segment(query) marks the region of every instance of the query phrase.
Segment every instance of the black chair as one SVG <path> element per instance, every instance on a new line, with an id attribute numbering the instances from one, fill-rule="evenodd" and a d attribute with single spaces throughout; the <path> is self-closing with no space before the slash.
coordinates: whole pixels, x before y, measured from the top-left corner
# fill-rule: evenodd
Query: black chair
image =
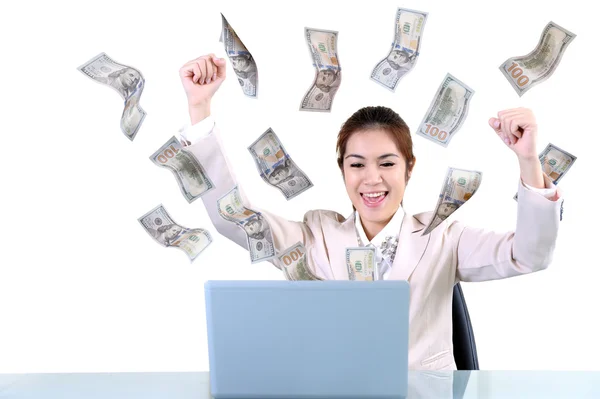
<path id="1" fill-rule="evenodd" d="M 453 328 L 453 352 L 456 364 L 458 370 L 479 370 L 478 358 L 472 326 L 461 286 L 458 282 L 454 287 L 453 294 L 452 314 Z"/>

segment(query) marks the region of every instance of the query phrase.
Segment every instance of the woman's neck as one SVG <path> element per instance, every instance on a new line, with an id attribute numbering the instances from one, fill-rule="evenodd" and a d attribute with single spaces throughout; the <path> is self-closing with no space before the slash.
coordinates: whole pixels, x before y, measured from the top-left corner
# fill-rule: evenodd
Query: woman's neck
<path id="1" fill-rule="evenodd" d="M 381 232 L 391 219 L 391 218 L 385 222 L 372 222 L 364 221 L 361 217 L 361 223 L 364 231 L 368 240 L 370 241 L 380 232 Z"/>
<path id="2" fill-rule="evenodd" d="M 363 219 L 365 218 L 360 217 L 360 221 L 366 236 L 369 242 L 387 226 L 394 217 L 398 211 L 398 209 L 402 206 L 402 202 L 398 208 L 387 220 L 383 221 L 370 221 Z"/>

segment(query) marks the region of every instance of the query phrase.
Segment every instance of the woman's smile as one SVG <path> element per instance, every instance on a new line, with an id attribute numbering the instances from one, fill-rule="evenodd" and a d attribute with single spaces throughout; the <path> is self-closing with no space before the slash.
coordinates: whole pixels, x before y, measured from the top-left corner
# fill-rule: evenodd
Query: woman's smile
<path id="1" fill-rule="evenodd" d="M 366 206 L 372 208 L 378 207 L 383 204 L 383 203 L 387 197 L 388 191 L 381 191 L 377 192 L 368 192 L 360 193 L 361 196 L 365 205 Z"/>

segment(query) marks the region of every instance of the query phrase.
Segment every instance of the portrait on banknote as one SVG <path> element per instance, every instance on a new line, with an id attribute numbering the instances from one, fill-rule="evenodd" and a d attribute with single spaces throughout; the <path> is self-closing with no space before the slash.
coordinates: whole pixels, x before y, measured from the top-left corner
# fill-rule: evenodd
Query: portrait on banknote
<path id="1" fill-rule="evenodd" d="M 137 91 L 138 85 L 142 79 L 141 75 L 134 69 L 127 67 L 112 72 L 105 77 L 98 76 L 94 78 L 102 83 L 108 84 L 115 89 L 126 99 L 127 99 Z"/>
<path id="2" fill-rule="evenodd" d="M 257 240 L 261 240 L 265 238 L 272 242 L 271 235 L 266 233 L 270 232 L 269 231 L 270 227 L 266 221 L 262 217 L 258 217 L 250 220 L 242 226 L 250 238 L 253 238 Z"/>
<path id="3" fill-rule="evenodd" d="M 161 226 L 157 229 L 150 232 L 158 242 L 166 246 L 170 246 L 172 242 L 174 242 L 182 231 L 182 227 L 175 224 L 166 224 L 168 225 Z"/>
<path id="4" fill-rule="evenodd" d="M 439 208 L 437 209 L 436 213 L 436 217 L 441 218 L 439 219 L 444 220 L 448 217 L 455 211 L 459 208 L 459 205 L 455 203 L 451 202 L 442 202 Z"/>
<path id="5" fill-rule="evenodd" d="M 340 82 L 338 79 L 339 70 L 326 69 L 322 69 L 318 71 L 318 72 L 315 84 L 322 92 L 334 94 L 337 89 L 339 88 Z"/>
<path id="6" fill-rule="evenodd" d="M 284 183 L 294 178 L 298 173 L 298 169 L 294 165 L 291 159 L 287 158 L 283 163 L 276 167 L 274 169 L 269 175 L 268 178 L 269 182 L 274 185 Z"/>
<path id="7" fill-rule="evenodd" d="M 409 54 L 408 52 L 401 50 L 392 50 L 386 59 L 386 63 L 390 66 L 383 68 L 382 73 L 384 75 L 388 75 L 391 73 L 396 73 L 400 77 L 412 69 L 413 65 L 416 61 L 417 57 L 416 53 Z"/>
<path id="8" fill-rule="evenodd" d="M 240 85 L 244 86 L 244 80 L 249 81 L 255 87 L 257 83 L 257 69 L 256 64 L 253 59 L 252 55 L 248 53 L 241 53 L 241 54 L 229 56 L 234 70 L 240 82 Z"/>

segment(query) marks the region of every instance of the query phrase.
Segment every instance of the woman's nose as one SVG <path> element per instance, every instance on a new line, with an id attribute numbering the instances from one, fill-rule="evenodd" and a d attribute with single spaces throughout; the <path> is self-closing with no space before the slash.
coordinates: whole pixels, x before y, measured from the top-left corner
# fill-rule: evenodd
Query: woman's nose
<path id="1" fill-rule="evenodd" d="M 382 180 L 380 172 L 378 168 L 374 167 L 366 167 L 365 170 L 365 183 L 371 185 L 381 183 Z"/>

